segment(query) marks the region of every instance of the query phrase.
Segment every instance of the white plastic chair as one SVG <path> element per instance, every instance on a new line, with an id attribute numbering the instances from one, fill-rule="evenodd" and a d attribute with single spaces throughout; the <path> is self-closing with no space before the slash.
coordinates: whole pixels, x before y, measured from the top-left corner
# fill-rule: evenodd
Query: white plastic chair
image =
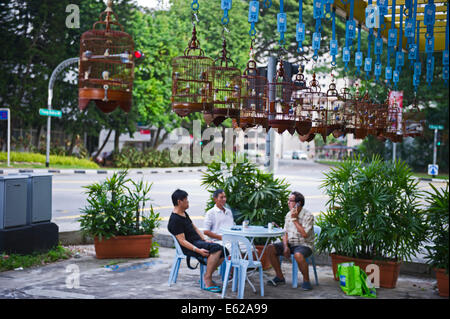
<path id="1" fill-rule="evenodd" d="M 233 275 L 232 291 L 236 291 L 236 286 L 239 282 L 238 291 L 238 298 L 243 299 L 246 280 L 247 280 L 247 268 L 259 268 L 260 286 L 261 296 L 264 296 L 264 291 L 263 270 L 261 262 L 254 260 L 251 252 L 253 251 L 251 243 L 246 237 L 235 235 L 223 235 L 222 241 L 224 247 L 228 241 L 231 245 L 230 259 L 226 254 L 225 249 L 224 250 L 226 266 L 222 291 L 222 298 L 225 297 L 229 274 L 232 266 L 234 268 Z M 246 248 L 246 255 L 247 259 L 244 259 L 241 254 L 239 243 L 242 243 Z"/>
<path id="2" fill-rule="evenodd" d="M 294 256 L 294 254 L 291 254 L 292 268 L 292 287 L 297 289 L 298 285 L 298 265 Z M 307 263 L 312 265 L 314 273 L 316 286 L 317 285 L 319 285 L 318 281 L 318 277 L 316 267 L 314 255 L 314 250 L 312 254 L 310 257 L 306 258 Z M 314 225 L 314 230 L 315 238 L 316 238 L 320 235 L 321 229 L 319 226 Z M 281 264 L 282 257 L 284 256 L 280 256 L 280 262 Z"/>

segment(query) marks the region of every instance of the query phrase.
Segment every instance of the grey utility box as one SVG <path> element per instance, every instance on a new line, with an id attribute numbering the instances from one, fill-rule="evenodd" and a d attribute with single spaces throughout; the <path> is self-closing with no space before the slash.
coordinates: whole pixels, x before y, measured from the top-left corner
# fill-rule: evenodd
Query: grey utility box
<path id="1" fill-rule="evenodd" d="M 0 229 L 22 226 L 27 224 L 27 207 L 28 185 L 28 176 L 22 175 L 7 175 L 5 176 L 0 176 Z"/>
<path id="2" fill-rule="evenodd" d="M 27 224 L 31 224 L 51 221 L 52 215 L 52 174 L 26 173 L 25 176 L 28 176 L 28 199 L 27 220 Z"/>

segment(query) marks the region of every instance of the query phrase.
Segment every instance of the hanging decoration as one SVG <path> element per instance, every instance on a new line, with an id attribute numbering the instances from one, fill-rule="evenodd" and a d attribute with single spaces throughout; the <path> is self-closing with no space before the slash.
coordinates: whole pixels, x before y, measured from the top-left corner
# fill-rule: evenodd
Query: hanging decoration
<path id="1" fill-rule="evenodd" d="M 355 75 L 358 76 L 360 75 L 360 69 L 363 63 L 363 54 L 361 51 L 361 24 L 359 24 L 358 27 L 358 37 L 357 52 L 355 52 L 355 62 L 356 70 Z"/>
<path id="2" fill-rule="evenodd" d="M 442 76 L 446 84 L 448 83 L 449 75 L 449 23 L 448 25 L 449 17 L 449 9 L 448 11 L 449 5 L 447 1 L 447 19 L 446 23 L 445 42 L 445 49 L 443 52 L 443 62 L 442 60 L 443 68 L 443 72 Z"/>
<path id="3" fill-rule="evenodd" d="M 299 21 L 296 26 L 296 41 L 298 42 L 298 46 L 297 51 L 299 53 L 303 52 L 303 49 L 302 44 L 305 39 L 305 25 L 302 21 L 303 1 L 304 0 L 299 0 Z"/>
<path id="4" fill-rule="evenodd" d="M 436 7 L 433 0 L 428 0 L 428 4 L 424 7 L 424 24 L 427 29 L 425 36 L 425 51 L 427 56 L 426 61 L 426 82 L 430 88 L 433 80 L 434 64 L 434 55 L 433 57 L 434 49 L 434 31 L 435 17 Z"/>
<path id="5" fill-rule="evenodd" d="M 192 32 L 192 37 L 185 51 L 183 56 L 175 57 L 172 61 L 172 110 L 180 116 L 186 116 L 191 113 L 202 111 L 210 112 L 212 110 L 213 88 L 212 82 L 213 78 L 211 71 L 215 60 L 205 56 L 204 52 L 200 47 L 200 43 L 197 37 L 195 21 L 198 21 L 197 13 L 199 9 L 199 3 L 195 0 L 190 4 L 193 11 L 192 18 L 193 31 Z"/>
<path id="6" fill-rule="evenodd" d="M 113 111 L 119 106 L 124 112 L 130 112 L 132 105 L 132 94 L 134 74 L 134 42 L 130 35 L 124 32 L 123 26 L 118 22 L 118 18 L 112 8 L 113 1 L 109 0 L 107 4 L 107 9 L 100 14 L 99 21 L 94 23 L 92 30 L 83 33 L 80 40 L 79 90 L 78 99 L 80 109 L 84 110 L 90 101 L 94 101 L 97 107 L 103 112 L 108 113 Z M 105 29 L 95 29 L 100 25 L 104 25 Z M 118 26 L 120 31 L 112 29 L 112 26 Z"/>
<path id="7" fill-rule="evenodd" d="M 395 61 L 395 68 L 393 74 L 393 81 L 395 90 L 399 89 L 397 88 L 401 71 L 402 68 L 404 64 L 404 55 L 402 50 L 403 30 L 403 5 L 400 5 L 400 19 L 399 40 L 395 57 L 396 57 Z"/>
<path id="8" fill-rule="evenodd" d="M 336 11 L 335 7 L 333 7 L 332 16 L 332 38 L 330 41 L 330 55 L 332 56 L 332 60 L 331 64 L 333 68 L 334 67 L 336 66 L 336 56 L 338 53 L 338 42 L 336 39 L 336 32 L 335 21 Z"/>

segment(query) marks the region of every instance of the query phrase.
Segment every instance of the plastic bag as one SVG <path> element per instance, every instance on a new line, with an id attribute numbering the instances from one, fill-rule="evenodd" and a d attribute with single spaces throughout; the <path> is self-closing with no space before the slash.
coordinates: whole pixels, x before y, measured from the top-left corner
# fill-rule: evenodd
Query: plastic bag
<path id="1" fill-rule="evenodd" d="M 338 264 L 337 273 L 341 288 L 343 292 L 350 296 L 360 296 L 372 298 L 376 298 L 376 292 L 375 288 L 369 288 L 366 281 L 368 275 L 363 271 L 361 270 L 359 266 L 355 266 L 353 262 L 345 263 Z"/>

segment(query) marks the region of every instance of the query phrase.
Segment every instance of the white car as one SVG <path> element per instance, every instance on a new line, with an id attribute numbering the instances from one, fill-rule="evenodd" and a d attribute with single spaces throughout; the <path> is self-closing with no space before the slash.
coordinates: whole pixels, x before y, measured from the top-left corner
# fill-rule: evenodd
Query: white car
<path id="1" fill-rule="evenodd" d="M 292 159 L 292 151 L 287 151 L 283 152 L 282 158 L 285 159 Z"/>
<path id="2" fill-rule="evenodd" d="M 303 160 L 308 160 L 308 157 L 306 153 L 302 152 L 298 152 L 298 159 Z"/>

